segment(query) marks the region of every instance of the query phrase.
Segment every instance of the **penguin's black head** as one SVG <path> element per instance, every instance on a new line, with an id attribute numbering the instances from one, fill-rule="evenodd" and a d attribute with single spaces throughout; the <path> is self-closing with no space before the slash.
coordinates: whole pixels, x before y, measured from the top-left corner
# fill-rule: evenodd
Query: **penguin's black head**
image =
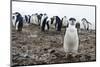
<path id="1" fill-rule="evenodd" d="M 15 12 L 15 14 L 21 14 L 19 12 Z"/>
<path id="2" fill-rule="evenodd" d="M 44 15 L 47 15 L 45 12 Z"/>
<path id="3" fill-rule="evenodd" d="M 35 15 L 38 15 L 38 13 L 35 13 Z"/>
<path id="4" fill-rule="evenodd" d="M 69 21 L 76 21 L 76 19 L 74 18 L 70 18 Z"/>
<path id="5" fill-rule="evenodd" d="M 42 12 L 40 15 L 41 16 L 43 16 Z"/>
<path id="6" fill-rule="evenodd" d="M 22 15 L 18 12 L 13 13 L 15 14 L 18 15 Z"/>
<path id="7" fill-rule="evenodd" d="M 67 17 L 65 16 L 64 16 L 65 18 Z"/>
<path id="8" fill-rule="evenodd" d="M 74 18 L 70 18 L 69 20 L 71 25 L 75 25 L 76 19 Z"/>
<path id="9" fill-rule="evenodd" d="M 13 14 L 17 16 L 18 17 L 22 15 L 18 12 L 16 12 Z"/>
<path id="10" fill-rule="evenodd" d="M 81 21 L 85 22 L 86 20 L 87 22 L 86 18 L 83 18 Z"/>

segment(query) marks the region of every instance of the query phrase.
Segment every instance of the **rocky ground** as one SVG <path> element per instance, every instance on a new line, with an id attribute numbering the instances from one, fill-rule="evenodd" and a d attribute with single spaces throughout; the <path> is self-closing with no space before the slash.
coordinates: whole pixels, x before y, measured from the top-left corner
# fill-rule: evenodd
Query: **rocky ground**
<path id="1" fill-rule="evenodd" d="M 96 48 L 95 50 L 96 46 L 96 39 L 95 32 L 96 31 L 92 30 L 88 32 L 87 32 L 83 30 L 82 29 L 79 33 L 80 42 L 78 54 L 73 57 L 73 56 L 66 57 L 65 52 L 63 50 L 63 42 L 65 31 L 64 27 L 62 30 L 62 32 L 57 32 L 53 29 L 52 29 L 49 31 L 45 32 L 41 32 L 38 26 L 34 25 L 29 25 L 24 27 L 22 32 L 17 32 L 14 27 L 12 27 L 11 38 L 11 58 L 12 66 L 18 66 L 29 65 L 33 65 L 50 64 L 67 63 L 84 62 L 91 61 L 95 61 L 96 59 Z"/>

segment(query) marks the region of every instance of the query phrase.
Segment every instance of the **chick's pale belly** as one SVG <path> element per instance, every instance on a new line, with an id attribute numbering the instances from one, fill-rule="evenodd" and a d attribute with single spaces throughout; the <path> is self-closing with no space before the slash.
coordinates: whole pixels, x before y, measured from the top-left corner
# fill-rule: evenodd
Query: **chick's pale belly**
<path id="1" fill-rule="evenodd" d="M 64 48 L 65 52 L 69 52 L 75 50 L 77 50 L 78 46 L 78 37 L 77 30 L 68 30 L 67 29 L 66 34 L 64 38 Z"/>

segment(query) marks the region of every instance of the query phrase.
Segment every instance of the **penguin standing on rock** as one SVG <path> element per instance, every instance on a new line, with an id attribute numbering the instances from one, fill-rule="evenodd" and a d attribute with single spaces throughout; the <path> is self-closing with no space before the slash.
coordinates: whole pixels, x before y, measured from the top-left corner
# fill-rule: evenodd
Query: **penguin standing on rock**
<path id="1" fill-rule="evenodd" d="M 49 23 L 49 25 L 51 28 L 55 28 L 57 32 L 58 31 L 61 31 L 62 23 L 61 19 L 57 16 L 52 16 L 54 17 L 50 18 Z"/>
<path id="2" fill-rule="evenodd" d="M 61 19 L 57 16 L 55 16 L 54 19 L 55 23 L 55 27 L 57 31 L 61 31 L 62 24 Z"/>
<path id="3" fill-rule="evenodd" d="M 77 28 L 76 23 L 76 19 L 74 18 L 70 18 L 69 20 L 69 24 L 67 28 L 66 27 L 66 32 L 65 33 L 63 46 L 64 50 L 66 53 L 66 54 L 73 53 L 71 54 L 75 53 L 75 55 L 78 51 L 79 43 L 79 39 L 77 30 L 76 26 Z"/>
<path id="4" fill-rule="evenodd" d="M 84 18 L 80 21 L 82 21 L 84 28 L 86 31 L 89 31 L 89 25 L 93 25 L 89 22 L 88 22 L 86 18 Z"/>
<path id="5" fill-rule="evenodd" d="M 13 27 L 14 25 L 17 31 L 22 31 L 23 25 L 23 19 L 22 15 L 18 12 L 14 12 L 16 13 L 13 13 L 13 19 L 12 17 Z"/>
<path id="6" fill-rule="evenodd" d="M 65 15 L 62 19 L 62 27 L 67 27 L 68 22 L 67 21 L 67 17 Z"/>
<path id="7" fill-rule="evenodd" d="M 42 32 L 47 31 L 49 30 L 49 23 L 47 14 L 44 14 L 41 20 L 41 25 L 40 23 L 41 31 L 44 31 Z"/>

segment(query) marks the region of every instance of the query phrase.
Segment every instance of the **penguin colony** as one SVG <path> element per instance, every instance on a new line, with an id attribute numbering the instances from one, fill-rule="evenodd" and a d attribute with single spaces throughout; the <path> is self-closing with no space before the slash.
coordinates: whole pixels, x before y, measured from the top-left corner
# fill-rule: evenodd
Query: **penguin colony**
<path id="1" fill-rule="evenodd" d="M 42 33 L 43 32 L 47 31 L 51 28 L 54 28 L 56 32 L 57 31 L 61 32 L 62 27 L 65 27 L 66 29 L 64 38 L 63 47 L 63 48 L 67 55 L 67 53 L 76 53 L 78 52 L 79 42 L 78 32 L 80 28 L 80 22 L 76 22 L 78 21 L 76 19 L 72 17 L 68 19 L 65 15 L 63 18 L 58 17 L 60 16 L 47 17 L 49 16 L 45 13 L 44 14 L 40 13 L 42 14 L 35 13 L 37 14 L 27 15 L 22 16 L 19 12 L 16 12 L 12 14 L 12 25 L 15 27 L 16 31 L 22 31 L 24 24 L 33 24 L 39 26 Z M 84 29 L 88 31 L 89 29 L 89 24 L 92 25 L 90 22 L 88 22 L 86 18 L 84 18 L 80 21 L 83 23 Z"/>

